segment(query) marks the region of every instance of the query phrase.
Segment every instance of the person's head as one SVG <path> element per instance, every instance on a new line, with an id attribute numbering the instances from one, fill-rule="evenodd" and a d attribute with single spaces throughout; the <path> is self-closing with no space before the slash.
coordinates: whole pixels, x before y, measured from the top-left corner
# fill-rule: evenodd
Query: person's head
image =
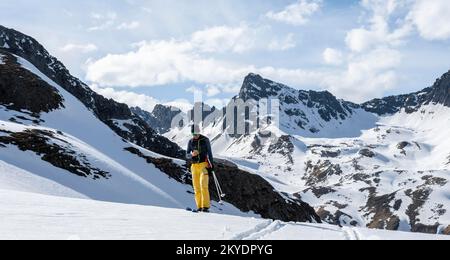
<path id="1" fill-rule="evenodd" d="M 191 126 L 191 133 L 194 138 L 198 138 L 199 137 L 201 133 L 201 129 L 200 129 L 199 125 L 194 124 L 194 125 Z"/>

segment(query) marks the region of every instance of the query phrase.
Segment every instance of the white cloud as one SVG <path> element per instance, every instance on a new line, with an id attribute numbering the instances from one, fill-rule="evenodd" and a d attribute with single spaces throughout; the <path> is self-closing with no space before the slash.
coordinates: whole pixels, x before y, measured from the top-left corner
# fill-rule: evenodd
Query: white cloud
<path id="1" fill-rule="evenodd" d="M 137 21 L 133 21 L 128 23 L 126 22 L 122 23 L 119 25 L 117 27 L 118 30 L 132 30 L 137 28 L 140 27 L 140 23 Z"/>
<path id="2" fill-rule="evenodd" d="M 445 40 L 450 38 L 450 1 L 446 0 L 417 0 L 411 10 L 409 17 L 417 28 L 419 32 L 422 37 L 428 40 Z"/>
<path id="3" fill-rule="evenodd" d="M 194 94 L 199 93 L 203 93 L 203 91 L 199 88 L 195 86 L 192 86 L 188 88 L 187 87 L 186 92 Z"/>
<path id="4" fill-rule="evenodd" d="M 164 105 L 171 106 L 178 108 L 182 111 L 186 113 L 193 109 L 193 104 L 186 99 L 176 99 L 176 100 L 164 103 Z"/>
<path id="5" fill-rule="evenodd" d="M 276 50 L 283 51 L 288 50 L 296 47 L 296 43 L 294 38 L 294 34 L 293 33 L 289 33 L 285 38 L 281 40 L 277 39 L 272 40 L 269 44 L 268 49 L 271 50 L 278 51 Z"/>
<path id="6" fill-rule="evenodd" d="M 412 32 L 412 25 L 405 19 L 401 19 L 397 21 L 398 26 L 394 28 L 390 28 L 390 20 L 395 12 L 398 11 L 407 4 L 409 0 L 362 0 L 361 5 L 372 14 L 368 21 L 368 26 L 353 29 L 348 32 L 346 38 L 346 42 L 349 49 L 355 52 L 362 52 L 367 51 L 375 47 L 385 46 L 390 47 L 395 47 L 401 45 Z"/>
<path id="7" fill-rule="evenodd" d="M 236 94 L 239 90 L 243 79 L 248 73 L 252 72 L 260 74 L 264 77 L 295 87 L 309 89 L 328 89 L 338 96 L 356 102 L 364 101 L 394 86 L 396 81 L 395 68 L 399 64 L 401 57 L 400 53 L 394 49 L 384 48 L 376 49 L 365 54 L 350 55 L 347 65 L 344 69 L 323 70 L 313 70 L 278 68 L 268 66 L 264 67 L 259 67 L 252 65 L 239 64 L 203 57 L 195 53 L 191 45 L 183 42 L 169 41 L 159 41 L 144 44 L 138 50 L 120 55 L 109 55 L 88 65 L 88 79 L 103 86 L 150 86 L 174 83 L 191 82 L 213 86 L 217 88 L 206 88 L 206 95 L 212 97 L 219 91 Z M 192 92 L 200 89 L 192 86 L 185 91 Z"/>
<path id="8" fill-rule="evenodd" d="M 218 86 L 214 85 L 208 85 L 206 88 L 206 94 L 208 97 L 212 97 L 217 95 L 221 93 L 221 89 Z"/>
<path id="9" fill-rule="evenodd" d="M 396 86 L 398 79 L 396 69 L 401 65 L 402 57 L 400 51 L 396 49 L 403 44 L 412 33 L 412 27 L 405 17 L 399 16 L 396 14 L 407 11 L 406 7 L 410 4 L 411 0 L 361 0 L 361 5 L 367 12 L 362 16 L 365 18 L 369 15 L 362 27 L 353 29 L 347 33 L 345 41 L 350 52 L 345 54 L 340 50 L 330 49 L 326 49 L 323 54 L 324 61 L 328 64 L 335 64 L 333 65 L 345 64 L 345 69 L 337 72 L 332 75 L 325 78 L 325 84 L 330 91 L 352 101 L 361 102 L 373 97 L 380 96 L 387 90 Z M 347 60 L 341 59 L 345 55 Z"/>
<path id="10" fill-rule="evenodd" d="M 343 62 L 343 53 L 339 50 L 338 50 L 331 48 L 326 48 L 323 53 L 323 58 L 325 63 L 331 65 L 341 65 Z"/>
<path id="11" fill-rule="evenodd" d="M 176 99 L 172 101 L 168 102 L 163 102 L 150 96 L 142 94 L 138 94 L 134 92 L 130 91 L 121 90 L 117 90 L 113 88 L 104 88 L 94 84 L 89 87 L 96 92 L 104 97 L 113 99 L 118 102 L 126 104 L 131 107 L 139 107 L 145 111 L 152 112 L 154 108 L 157 104 L 161 104 L 178 108 L 184 112 L 187 112 L 192 109 L 193 105 L 186 99 Z"/>
<path id="12" fill-rule="evenodd" d="M 298 0 L 297 2 L 288 6 L 283 10 L 279 12 L 274 12 L 272 11 L 267 13 L 266 16 L 271 19 L 277 21 L 282 22 L 293 25 L 302 25 L 306 24 L 311 16 L 320 10 L 322 4 L 322 0 Z"/>
<path id="13" fill-rule="evenodd" d="M 232 52 L 241 53 L 250 49 L 253 47 L 254 43 L 253 34 L 255 33 L 246 25 L 240 25 L 242 26 L 235 27 L 221 26 L 213 27 L 193 33 L 191 39 L 191 43 L 197 48 L 201 51 L 206 52 L 223 52 L 231 50 Z"/>
<path id="14" fill-rule="evenodd" d="M 92 44 L 68 44 L 64 46 L 59 49 L 63 52 L 76 52 L 87 53 L 92 52 L 98 50 L 98 48 L 96 45 Z"/>
<path id="15" fill-rule="evenodd" d="M 173 40 L 171 41 L 155 41 L 140 45 L 138 50 L 123 54 L 113 55 L 109 55 L 87 65 L 87 79 L 93 82 L 99 83 L 104 86 L 132 86 L 130 87 L 160 85 L 188 81 L 194 81 L 198 83 L 214 84 L 227 83 L 242 79 L 245 74 L 253 70 L 254 67 L 244 66 L 225 61 L 202 57 L 196 52 L 191 43 L 187 42 L 178 42 Z"/>
<path id="16" fill-rule="evenodd" d="M 117 18 L 117 13 L 113 12 L 108 12 L 106 13 L 91 13 L 91 17 L 94 21 L 94 25 L 88 28 L 87 30 L 90 31 L 98 31 L 108 29 L 112 27 L 114 25 Z"/>
<path id="17" fill-rule="evenodd" d="M 400 65 L 402 58 L 400 52 L 394 49 L 384 48 L 379 48 L 362 55 L 356 55 L 350 59 L 345 70 L 325 77 L 325 84 L 330 91 L 342 98 L 356 102 L 361 102 L 366 101 L 371 98 L 381 96 L 387 90 L 391 89 L 396 86 L 398 77 L 395 71 L 396 67 Z"/>
<path id="18" fill-rule="evenodd" d="M 206 99 L 204 103 L 208 104 L 210 106 L 215 107 L 219 109 L 220 109 L 226 106 L 230 101 L 230 99 L 222 99 L 215 98 L 211 99 Z"/>
<path id="19" fill-rule="evenodd" d="M 225 93 L 231 94 L 235 94 L 239 93 L 240 89 L 241 89 L 241 85 L 235 84 L 225 84 L 227 85 L 222 85 L 221 88 L 222 92 Z"/>
<path id="20" fill-rule="evenodd" d="M 90 86 L 94 91 L 108 98 L 113 99 L 118 102 L 127 104 L 128 106 L 135 107 L 137 106 L 147 111 L 152 112 L 156 104 L 160 104 L 161 102 L 152 97 L 149 96 L 128 91 L 118 91 L 113 88 L 101 88 L 94 84 Z"/>
<path id="21" fill-rule="evenodd" d="M 226 84 L 235 84 L 242 81 L 245 76 L 251 72 L 261 73 L 274 79 L 289 83 L 293 82 L 297 85 L 304 83 L 310 83 L 312 79 L 320 79 L 320 75 L 316 73 L 299 69 L 297 70 L 268 67 L 257 67 L 253 65 L 249 65 L 234 63 L 226 61 L 203 57 L 197 53 L 190 43 L 173 41 L 156 41 L 144 44 L 137 50 L 123 54 L 109 55 L 87 65 L 87 79 L 102 86 L 126 86 L 133 87 L 162 85 L 167 84 L 193 81 L 202 84 L 211 84 L 215 85 Z"/>
<path id="22" fill-rule="evenodd" d="M 273 33 L 270 32 L 270 27 L 264 26 L 255 26 L 251 27 L 243 22 L 241 25 L 235 27 L 221 26 L 212 27 L 199 31 L 193 33 L 189 41 L 199 52 L 210 53 L 222 53 L 227 52 L 242 53 L 253 50 L 259 50 L 282 51 L 296 47 L 296 44 L 294 34 L 290 33 L 283 38 L 274 38 Z"/>

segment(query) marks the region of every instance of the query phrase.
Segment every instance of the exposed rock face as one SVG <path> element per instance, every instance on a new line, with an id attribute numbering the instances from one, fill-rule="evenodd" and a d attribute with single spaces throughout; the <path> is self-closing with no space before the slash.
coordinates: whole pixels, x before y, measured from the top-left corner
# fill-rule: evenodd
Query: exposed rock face
<path id="1" fill-rule="evenodd" d="M 413 202 L 409 206 L 406 213 L 410 220 L 410 224 L 413 232 L 436 233 L 439 225 L 434 226 L 430 226 L 424 225 L 420 223 L 421 219 L 418 219 L 419 211 L 423 206 L 426 202 L 430 195 L 432 191 L 432 189 L 428 187 L 424 187 L 416 190 L 408 190 L 404 193 L 411 198 Z M 431 230 L 433 232 L 430 232 L 430 228 Z"/>
<path id="2" fill-rule="evenodd" d="M 319 217 L 309 205 L 297 199 L 287 197 L 275 191 L 273 187 L 260 176 L 251 174 L 241 170 L 234 164 L 230 162 L 216 159 L 215 164 L 217 177 L 226 196 L 224 200 L 235 206 L 239 209 L 245 212 L 253 211 L 265 218 L 274 219 L 285 221 L 310 222 L 321 222 Z M 143 158 L 165 172 L 174 179 L 185 184 L 193 184 L 188 170 L 190 165 L 180 166 L 168 160 L 151 158 L 142 154 L 138 149 L 129 147 L 126 150 Z M 214 183 L 213 178 L 210 178 L 210 188 L 211 198 L 216 201 L 219 200 Z"/>
<path id="3" fill-rule="evenodd" d="M 410 143 L 405 141 L 402 142 L 401 141 L 398 145 L 397 143 L 397 149 L 402 150 L 408 146 L 410 146 Z"/>
<path id="4" fill-rule="evenodd" d="M 369 198 L 366 205 L 366 215 L 374 214 L 373 220 L 367 226 L 370 228 L 384 229 L 391 230 L 397 230 L 400 224 L 400 220 L 398 216 L 394 215 L 391 211 L 389 206 L 395 199 L 396 193 L 388 194 L 380 196 L 376 196 L 375 188 L 368 188 L 369 194 Z M 402 201 L 394 201 L 394 209 L 397 210 L 400 208 Z"/>
<path id="5" fill-rule="evenodd" d="M 372 151 L 370 149 L 364 148 L 366 149 L 361 149 L 359 152 L 359 154 L 365 157 L 371 158 L 375 157 L 376 154 Z"/>
<path id="6" fill-rule="evenodd" d="M 27 130 L 22 132 L 16 132 L 12 133 L 6 132 L 7 136 L 0 136 L 0 144 L 7 145 L 14 145 L 23 151 L 31 151 L 40 156 L 43 160 L 48 162 L 54 166 L 68 171 L 76 175 L 83 177 L 89 177 L 93 179 L 108 178 L 110 177 L 109 173 L 91 166 L 83 154 L 80 154 L 70 149 L 70 145 L 62 139 L 58 139 L 57 134 L 49 131 L 37 130 Z M 65 144 L 67 146 L 64 146 L 54 143 L 55 139 Z"/>
<path id="7" fill-rule="evenodd" d="M 179 109 L 172 107 L 158 104 L 151 113 L 143 110 L 138 107 L 131 108 L 131 111 L 145 120 L 146 123 L 160 134 L 167 133 L 172 128 L 171 122 L 178 114 L 183 113 Z"/>
<path id="8" fill-rule="evenodd" d="M 30 62 L 40 70 L 44 74 L 77 98 L 97 116 L 102 121 L 106 124 L 119 135 L 128 140 L 155 152 L 171 157 L 180 158 L 184 156 L 182 149 L 177 145 L 171 142 L 167 139 L 159 135 L 142 119 L 131 111 L 127 105 L 115 102 L 111 99 L 107 99 L 91 90 L 87 85 L 83 83 L 78 79 L 72 76 L 62 63 L 48 53 L 46 49 L 34 39 L 17 31 L 0 26 L 0 48 L 6 51 L 22 57 Z M 131 120 L 135 124 L 128 131 L 124 131 L 114 125 L 113 120 Z"/>
<path id="9" fill-rule="evenodd" d="M 0 55 L 2 55 L 2 63 L 0 63 L 0 104 L 17 111 L 26 110 L 36 114 L 43 112 L 48 112 L 63 106 L 63 99 L 56 89 L 41 79 L 37 78 L 34 74 L 23 68 L 17 63 L 16 57 L 4 51 L 0 51 Z"/>
<path id="10" fill-rule="evenodd" d="M 287 197 L 275 191 L 273 187 L 265 180 L 261 176 L 250 174 L 239 169 L 234 165 L 230 163 L 221 161 L 216 161 L 217 166 L 216 169 L 218 179 L 221 184 L 224 191 L 227 195 L 226 200 L 245 212 L 253 211 L 265 218 L 278 219 L 284 221 L 309 222 L 313 221 L 318 222 L 322 222 L 314 210 L 314 209 L 307 204 L 299 200 Z M 211 179 L 210 186 L 213 191 L 214 184 Z M 217 199 L 216 195 L 213 195 L 213 198 Z"/>
<path id="11" fill-rule="evenodd" d="M 448 226 L 446 226 L 448 227 L 443 230 L 443 234 L 448 235 L 450 235 L 450 225 Z"/>
<path id="12" fill-rule="evenodd" d="M 244 100 L 253 100 L 258 101 L 262 99 L 273 97 L 278 97 L 281 103 L 287 107 L 290 105 L 302 104 L 310 108 L 315 108 L 322 119 L 327 122 L 332 119 L 343 120 L 352 115 L 354 108 L 359 108 L 359 106 L 353 103 L 339 100 L 328 91 L 321 92 L 297 90 L 276 82 L 263 78 L 259 75 L 253 74 L 251 73 L 245 78 L 238 97 Z M 300 120 L 297 122 L 300 127 L 307 124 L 303 121 L 308 120 L 303 111 L 294 109 L 290 107 L 284 111 L 286 114 L 298 116 L 305 120 Z"/>
<path id="13" fill-rule="evenodd" d="M 375 99 L 367 102 L 362 105 L 365 110 L 371 112 L 381 115 L 394 114 L 404 109 L 406 113 L 410 113 L 417 112 L 423 105 L 436 104 L 441 104 L 450 108 L 450 72 L 446 72 L 441 78 L 437 79 L 433 86 L 414 93 L 403 95 L 391 96 L 380 99 Z"/>
<path id="14" fill-rule="evenodd" d="M 285 135 L 280 137 L 279 137 L 275 143 L 271 144 L 268 148 L 268 152 L 271 153 L 278 153 L 284 156 L 288 159 L 288 163 L 292 164 L 294 161 L 292 155 L 294 151 L 294 145 L 292 141 L 290 136 Z"/>
<path id="15" fill-rule="evenodd" d="M 437 104 L 441 104 L 445 106 L 450 107 L 450 72 L 446 72 L 441 78 L 436 81 L 431 89 L 431 90 L 427 96 L 427 105 L 428 103 Z"/>
<path id="16" fill-rule="evenodd" d="M 324 161 L 320 160 L 316 163 L 311 162 L 313 161 L 308 161 L 306 167 L 306 173 L 305 177 L 307 181 L 307 185 L 311 186 L 315 186 L 325 182 L 327 178 L 333 175 L 340 175 L 343 173 L 340 166 L 336 164 L 332 164 L 331 161 L 327 160 Z"/>

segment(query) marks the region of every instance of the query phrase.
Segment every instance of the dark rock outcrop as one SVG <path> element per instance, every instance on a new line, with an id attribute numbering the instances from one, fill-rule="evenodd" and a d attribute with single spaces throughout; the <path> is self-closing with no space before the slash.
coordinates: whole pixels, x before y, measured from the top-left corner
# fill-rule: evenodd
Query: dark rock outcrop
<path id="1" fill-rule="evenodd" d="M 362 156 L 366 157 L 371 158 L 375 157 L 376 153 L 371 150 L 367 148 L 363 148 L 365 149 L 361 149 L 358 153 Z"/>
<path id="2" fill-rule="evenodd" d="M 446 73 L 441 77 L 442 78 L 437 79 L 427 96 L 426 98 L 427 98 L 426 104 L 441 104 L 445 106 L 450 107 L 450 71 Z"/>
<path id="3" fill-rule="evenodd" d="M 434 226 L 430 227 L 431 226 L 424 225 L 420 223 L 421 219 L 418 219 L 420 209 L 421 209 L 426 202 L 430 195 L 433 189 L 426 187 L 420 189 L 414 190 L 408 190 L 404 193 L 412 199 L 412 203 L 407 207 L 406 214 L 409 218 L 412 232 L 421 232 L 432 233 L 436 234 L 438 225 L 434 228 Z M 429 232 L 431 227 L 432 228 L 432 232 Z"/>
<path id="4" fill-rule="evenodd" d="M 96 115 L 100 120 L 106 124 L 121 137 L 155 152 L 171 157 L 180 158 L 184 156 L 182 149 L 177 145 L 173 143 L 166 138 L 159 135 L 142 119 L 131 111 L 127 105 L 116 102 L 112 99 L 108 99 L 91 90 L 87 85 L 71 75 L 64 65 L 54 57 L 50 55 L 44 47 L 34 39 L 17 31 L 0 26 L 0 49 L 12 53 L 25 59 L 30 62 L 44 74 L 55 82 L 78 99 Z M 125 131 L 115 126 L 113 120 L 130 120 L 134 122 L 134 127 L 130 127 L 129 131 Z"/>
<path id="5" fill-rule="evenodd" d="M 404 141 L 399 143 L 398 143 L 396 147 L 398 148 L 396 149 L 402 150 L 407 147 L 411 145 L 409 142 Z"/>
<path id="6" fill-rule="evenodd" d="M 7 145 L 14 145 L 23 151 L 31 151 L 40 156 L 42 160 L 48 162 L 54 166 L 68 171 L 76 175 L 83 177 L 91 177 L 92 179 L 109 178 L 110 174 L 97 168 L 91 166 L 90 164 L 83 154 L 80 154 L 70 149 L 70 145 L 64 147 L 53 142 L 54 138 L 60 142 L 68 144 L 63 140 L 57 138 L 57 134 L 49 131 L 38 130 L 34 129 L 35 130 L 28 130 L 21 132 L 16 132 L 12 133 L 6 132 L 8 136 L 0 136 L 0 144 Z"/>
<path id="7" fill-rule="evenodd" d="M 367 227 L 372 228 L 392 230 L 398 230 L 400 223 L 400 218 L 393 213 L 390 206 L 391 202 L 395 199 L 396 193 L 389 194 L 378 196 L 376 195 L 375 188 L 368 188 L 367 191 L 369 191 L 369 198 L 365 208 L 368 213 L 366 215 L 374 214 L 372 221 L 368 223 Z M 398 210 L 402 202 L 397 200 L 394 207 Z"/>
<path id="8" fill-rule="evenodd" d="M 268 148 L 268 152 L 271 153 L 278 153 L 286 157 L 287 159 L 289 164 L 293 164 L 294 162 L 292 155 L 294 151 L 294 145 L 292 139 L 292 137 L 287 135 L 282 135 L 284 136 L 279 137 L 276 142 L 271 144 Z"/>
<path id="9" fill-rule="evenodd" d="M 312 161 L 308 161 L 306 164 L 306 174 L 304 178 L 306 179 L 306 184 L 310 186 L 315 186 L 325 182 L 329 176 L 336 175 L 342 175 L 342 171 L 341 167 L 337 164 L 330 163 L 332 162 L 328 160 L 321 161 L 323 160 L 319 160 L 318 162 L 314 163 Z"/>
<path id="10" fill-rule="evenodd" d="M 0 54 L 2 57 L 2 62 L 0 62 L 0 104 L 17 111 L 26 110 L 36 114 L 43 112 L 49 112 L 63 106 L 63 99 L 56 89 L 43 80 L 37 77 L 29 71 L 21 67 L 17 61 L 17 58 L 7 52 L 0 50 Z"/>
<path id="11" fill-rule="evenodd" d="M 448 227 L 444 229 L 442 233 L 442 234 L 446 235 L 450 235 L 450 225 L 448 226 L 446 226 Z"/>

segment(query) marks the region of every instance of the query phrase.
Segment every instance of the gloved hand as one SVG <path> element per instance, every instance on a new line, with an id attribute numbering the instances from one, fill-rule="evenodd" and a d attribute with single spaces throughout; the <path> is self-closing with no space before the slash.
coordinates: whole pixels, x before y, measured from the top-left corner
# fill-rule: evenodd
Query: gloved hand
<path id="1" fill-rule="evenodd" d="M 209 176 L 210 175 L 214 172 L 215 167 L 214 169 L 214 165 L 210 165 L 210 166 L 211 167 L 207 168 Z"/>

